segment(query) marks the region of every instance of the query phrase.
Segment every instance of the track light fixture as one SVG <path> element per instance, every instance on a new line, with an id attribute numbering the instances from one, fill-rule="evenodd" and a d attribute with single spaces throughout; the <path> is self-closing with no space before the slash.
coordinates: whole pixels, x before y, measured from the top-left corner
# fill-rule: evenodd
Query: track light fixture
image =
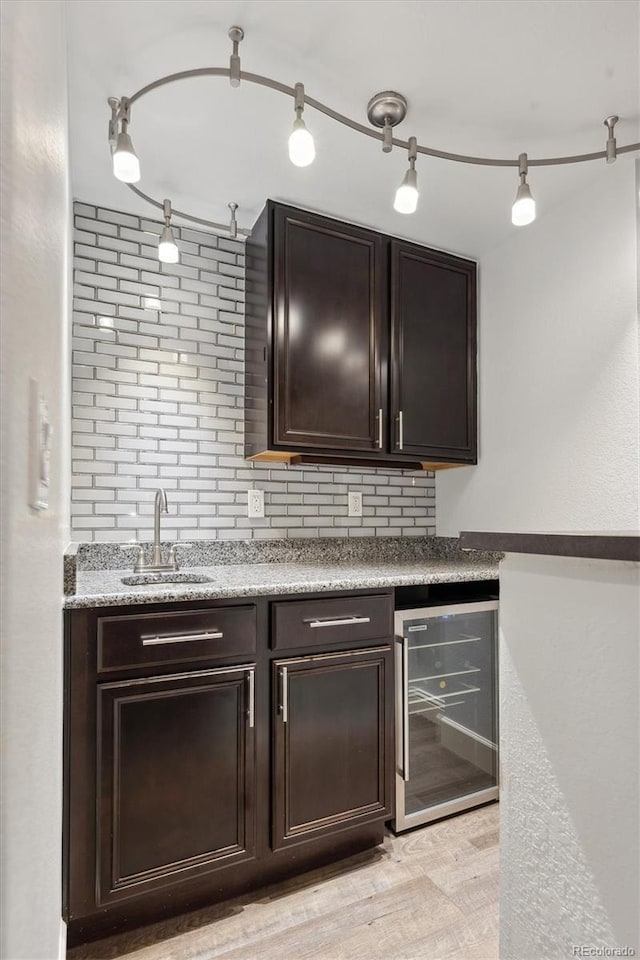
<path id="1" fill-rule="evenodd" d="M 397 212 L 405 214 L 411 214 L 415 212 L 418 204 L 419 194 L 417 183 L 417 173 L 415 168 L 415 164 L 417 156 L 417 141 L 415 137 L 410 137 L 408 143 L 408 153 L 409 167 L 401 183 L 397 188 L 394 201 L 394 208 Z"/>
<path id="2" fill-rule="evenodd" d="M 120 100 L 116 97 L 109 97 L 107 102 L 111 110 L 111 114 L 108 129 L 108 138 L 112 154 L 112 156 L 116 146 L 118 134 L 118 117 L 120 105 Z"/>
<path id="3" fill-rule="evenodd" d="M 164 263 L 173 264 L 179 262 L 179 252 L 171 226 L 171 218 L 172 212 L 170 200 L 165 199 L 163 203 L 163 209 L 165 225 L 160 236 L 158 251 L 159 260 Z"/>
<path id="4" fill-rule="evenodd" d="M 614 129 L 616 124 L 619 120 L 618 116 L 613 115 L 608 117 L 604 120 L 604 124 L 607 128 L 608 132 L 608 138 L 606 142 L 606 161 L 608 165 L 616 161 L 617 155 L 617 146 Z"/>
<path id="5" fill-rule="evenodd" d="M 367 107 L 367 115 L 371 126 L 367 126 L 306 95 L 303 83 L 297 83 L 293 88 L 269 77 L 241 71 L 239 45 L 244 37 L 243 28 L 234 26 L 227 32 L 233 46 L 228 66 L 191 69 L 165 76 L 151 82 L 127 98 L 108 98 L 110 108 L 109 135 L 114 174 L 142 199 L 164 212 L 165 222 L 160 245 L 162 249 L 166 235 L 173 259 L 163 262 L 176 262 L 178 254 L 168 218 L 172 215 L 220 231 L 228 231 L 234 236 L 251 232 L 238 226 L 236 215 L 237 205 L 229 204 L 232 211 L 229 223 L 219 223 L 176 210 L 164 203 L 144 193 L 134 185 L 140 178 L 140 165 L 128 131 L 131 105 L 152 91 L 167 84 L 195 77 L 227 77 L 233 87 L 239 87 L 241 82 L 255 84 L 294 98 L 296 117 L 288 145 L 291 162 L 298 166 L 308 166 L 315 158 L 314 140 L 303 119 L 305 104 L 346 127 L 380 142 L 384 153 L 390 153 L 394 146 L 409 150 L 409 168 L 395 195 L 394 208 L 401 213 L 412 213 L 416 210 L 419 197 L 415 165 L 418 153 L 452 162 L 485 166 L 518 168 L 520 183 L 512 209 L 512 223 L 524 226 L 535 219 L 535 205 L 527 179 L 528 168 L 534 166 L 552 166 L 604 160 L 610 164 L 621 154 L 640 151 L 640 142 L 617 146 L 614 128 L 619 119 L 614 114 L 603 121 L 609 133 L 604 150 L 585 154 L 529 159 L 524 152 L 518 159 L 481 157 L 458 154 L 418 144 L 415 137 L 405 140 L 394 137 L 394 129 L 405 117 L 408 104 L 402 95 L 394 91 L 384 91 L 371 98 Z"/>
<path id="6" fill-rule="evenodd" d="M 230 214 L 229 233 L 230 237 L 233 239 L 237 238 L 238 226 L 236 216 L 236 211 L 238 207 L 238 203 L 232 202 L 228 204 L 228 206 L 231 212 Z"/>
<path id="7" fill-rule="evenodd" d="M 228 30 L 228 35 L 232 42 L 232 53 L 230 57 L 229 73 L 230 85 L 236 88 L 240 86 L 241 76 L 241 63 L 238 51 L 240 43 L 244 37 L 244 31 L 241 27 L 233 26 Z"/>
<path id="8" fill-rule="evenodd" d="M 407 110 L 407 101 L 402 95 L 394 91 L 384 91 L 373 96 L 367 106 L 367 117 L 373 125 L 382 128 L 382 149 L 385 154 L 391 152 L 393 144 L 393 128 L 405 118 Z"/>
<path id="9" fill-rule="evenodd" d="M 112 156 L 113 170 L 115 177 L 125 183 L 137 183 L 140 179 L 140 164 L 130 136 L 127 131 L 130 119 L 129 98 L 123 97 L 119 102 L 119 109 L 115 111 L 112 102 L 112 120 L 110 124 L 110 135 L 113 124 L 116 138 Z M 121 124 L 120 133 L 117 132 L 117 121 L 119 117 Z M 111 102 L 116 98 L 110 98 Z"/>
<path id="10" fill-rule="evenodd" d="M 309 166 L 315 158 L 315 147 L 312 135 L 307 128 L 302 116 L 305 102 L 304 87 L 303 83 L 296 83 L 294 90 L 296 118 L 288 141 L 289 158 L 294 165 L 301 167 Z"/>
<path id="11" fill-rule="evenodd" d="M 529 224 L 535 220 L 536 214 L 536 205 L 527 182 L 528 162 L 526 153 L 519 154 L 519 166 L 520 184 L 517 190 L 516 197 L 512 206 L 512 223 L 517 226 L 524 226 Z"/>

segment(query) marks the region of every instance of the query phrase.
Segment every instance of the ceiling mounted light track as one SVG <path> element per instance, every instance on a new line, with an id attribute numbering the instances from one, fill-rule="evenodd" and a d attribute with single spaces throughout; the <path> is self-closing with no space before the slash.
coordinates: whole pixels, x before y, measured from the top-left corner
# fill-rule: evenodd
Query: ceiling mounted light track
<path id="1" fill-rule="evenodd" d="M 241 27 L 233 26 L 228 30 L 228 35 L 232 42 L 232 53 L 230 57 L 229 77 L 231 86 L 236 88 L 240 86 L 241 78 L 241 63 L 238 51 L 240 43 L 244 37 L 244 31 Z"/>
<path id="2" fill-rule="evenodd" d="M 393 129 L 406 117 L 407 101 L 402 95 L 393 91 L 386 91 L 373 96 L 367 106 L 367 116 L 372 126 L 365 126 L 306 94 L 303 83 L 298 83 L 292 87 L 270 78 L 242 70 L 238 49 L 245 33 L 241 27 L 234 26 L 227 32 L 233 46 L 228 67 L 207 67 L 183 71 L 165 76 L 146 85 L 129 97 L 107 99 L 111 112 L 108 137 L 111 149 L 114 175 L 144 200 L 162 211 L 165 218 L 165 230 L 170 229 L 166 213 L 168 201 L 158 201 L 135 186 L 140 179 L 140 164 L 128 130 L 131 118 L 131 106 L 150 92 L 168 84 L 197 77 L 228 77 L 232 87 L 239 87 L 241 82 L 256 84 L 293 98 L 296 118 L 289 140 L 289 157 L 298 166 L 308 166 L 315 158 L 315 144 L 302 116 L 305 107 L 310 107 L 351 129 L 381 142 L 383 152 L 389 153 L 394 146 L 408 151 L 409 167 L 395 197 L 394 208 L 401 213 L 414 213 L 418 202 L 417 173 L 415 167 L 418 154 L 454 162 L 484 166 L 517 168 L 520 178 L 520 184 L 512 209 L 512 222 L 517 225 L 525 225 L 535 219 L 535 204 L 527 180 L 528 168 L 539 166 L 554 166 L 602 160 L 612 164 L 619 155 L 640 150 L 640 142 L 618 147 L 613 129 L 620 118 L 614 115 L 603 120 L 608 132 L 604 150 L 585 154 L 530 159 L 522 152 L 517 159 L 479 157 L 448 152 L 419 144 L 414 136 L 406 141 L 393 136 Z M 251 231 L 238 226 L 236 218 L 237 204 L 230 204 L 231 219 L 229 224 L 218 223 L 177 210 L 169 205 L 169 215 L 236 236 L 249 235 Z"/>
<path id="3" fill-rule="evenodd" d="M 619 117 L 614 115 L 606 118 L 603 123 L 607 127 L 608 133 L 608 138 L 606 144 L 606 160 L 607 164 L 615 162 L 617 155 L 617 145 L 614 130 L 616 124 L 619 120 Z"/>
<path id="4" fill-rule="evenodd" d="M 367 116 L 372 125 L 382 128 L 383 133 L 382 140 L 382 150 L 386 153 L 391 152 L 393 143 L 393 128 L 405 119 L 407 108 L 407 101 L 402 95 L 393 91 L 387 91 L 376 94 L 372 97 L 367 106 Z"/>
<path id="5" fill-rule="evenodd" d="M 228 205 L 230 212 L 229 234 L 232 239 L 237 238 L 238 230 L 238 226 L 236 216 L 236 211 L 238 207 L 238 204 L 234 202 L 230 202 Z"/>

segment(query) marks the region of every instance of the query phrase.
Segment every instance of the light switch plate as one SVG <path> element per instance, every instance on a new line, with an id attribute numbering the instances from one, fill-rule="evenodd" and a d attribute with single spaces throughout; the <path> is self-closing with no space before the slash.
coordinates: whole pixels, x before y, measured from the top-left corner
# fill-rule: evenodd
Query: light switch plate
<path id="1" fill-rule="evenodd" d="M 248 518 L 264 518 L 264 491 L 257 489 L 250 489 L 248 492 Z"/>
<path id="2" fill-rule="evenodd" d="M 362 493 L 357 491 L 351 492 L 348 493 L 348 515 L 352 517 L 362 517 Z"/>
<path id="3" fill-rule="evenodd" d="M 30 423 L 29 427 L 30 441 L 29 486 L 28 496 L 29 504 L 33 509 L 41 511 L 49 508 L 50 465 L 52 428 L 50 423 L 48 407 L 40 392 L 38 382 L 32 378 L 29 385 L 30 391 Z"/>

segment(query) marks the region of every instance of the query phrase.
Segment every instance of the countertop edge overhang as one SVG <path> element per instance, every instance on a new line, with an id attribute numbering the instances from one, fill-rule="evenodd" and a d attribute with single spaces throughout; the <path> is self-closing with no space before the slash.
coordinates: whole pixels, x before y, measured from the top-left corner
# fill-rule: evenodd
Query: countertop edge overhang
<path id="1" fill-rule="evenodd" d="M 460 545 L 463 550 L 481 550 L 577 558 L 635 562 L 640 562 L 640 534 L 631 531 L 611 532 L 529 532 L 525 533 L 509 532 L 495 532 L 463 531 L 460 535 Z"/>
<path id="2" fill-rule="evenodd" d="M 190 572 L 208 575 L 212 582 L 196 584 L 155 584 L 131 589 L 121 584 L 121 577 L 131 570 L 90 571 L 79 574 L 76 593 L 63 597 L 64 610 L 158 603 L 295 595 L 310 593 L 368 590 L 413 585 L 498 579 L 498 563 L 457 559 L 426 562 L 346 565 L 298 564 L 236 564 L 190 568 Z"/>

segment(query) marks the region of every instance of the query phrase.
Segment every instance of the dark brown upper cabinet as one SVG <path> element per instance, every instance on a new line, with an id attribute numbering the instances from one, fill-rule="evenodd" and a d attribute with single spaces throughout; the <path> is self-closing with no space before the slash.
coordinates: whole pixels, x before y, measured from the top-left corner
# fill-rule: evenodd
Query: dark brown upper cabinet
<path id="1" fill-rule="evenodd" d="M 441 459 L 447 461 L 476 462 L 476 265 L 469 261 L 400 241 L 391 240 L 391 362 L 390 367 L 392 435 L 392 451 L 421 459 Z"/>
<path id="2" fill-rule="evenodd" d="M 384 245 L 379 234 L 269 202 L 258 222 L 248 251 L 247 362 L 247 454 L 253 457 L 266 449 L 323 452 L 337 451 L 370 455 L 379 450 L 379 412 L 382 406 L 381 336 L 385 319 L 383 278 L 386 270 Z M 264 285 L 267 302 L 261 302 L 256 315 L 251 311 L 257 273 L 263 273 L 268 261 L 267 274 L 257 280 Z"/>
<path id="3" fill-rule="evenodd" d="M 268 201 L 247 242 L 245 410 L 245 455 L 250 459 L 427 468 L 476 462 L 475 263 L 389 238 L 376 232 Z"/>
<path id="4" fill-rule="evenodd" d="M 381 334 L 383 253 L 380 238 L 364 230 L 305 214 L 302 218 L 279 207 L 274 212 L 275 261 L 274 296 L 274 442 L 306 448 L 327 448 L 372 451 L 378 446 L 376 421 L 381 402 L 380 339 Z"/>

